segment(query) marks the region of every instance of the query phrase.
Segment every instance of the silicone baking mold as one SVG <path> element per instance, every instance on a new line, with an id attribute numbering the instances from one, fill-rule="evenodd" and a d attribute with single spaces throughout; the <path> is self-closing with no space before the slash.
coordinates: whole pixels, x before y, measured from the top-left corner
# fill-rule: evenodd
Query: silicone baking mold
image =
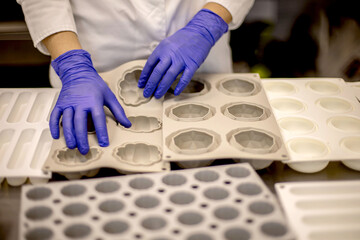
<path id="1" fill-rule="evenodd" d="M 288 149 L 290 160 L 285 162 L 292 168 L 301 172 L 314 172 L 319 171 L 326 167 L 329 161 L 336 161 L 343 160 L 346 165 L 354 169 L 360 169 L 360 129 L 360 106 L 350 86 L 345 83 L 342 79 L 332 78 L 308 78 L 306 79 L 263 79 L 263 84 L 265 88 L 278 123 L 282 131 L 282 135 Z"/>
<path id="2" fill-rule="evenodd" d="M 293 239 L 293 234 L 286 222 L 276 199 L 249 165 L 246 163 L 194 169 L 179 170 L 167 173 L 152 173 L 66 182 L 56 182 L 45 185 L 31 186 L 22 186 L 20 222 L 20 238 L 29 240 L 58 239 L 170 239 L 202 240 L 223 239 L 229 240 L 238 239 Z"/>
<path id="3" fill-rule="evenodd" d="M 275 185 L 277 194 L 279 197 L 288 220 L 294 231 L 298 240 L 341 240 L 345 239 L 350 240 L 360 239 L 360 181 L 330 181 L 332 182 L 280 183 Z"/>
<path id="4" fill-rule="evenodd" d="M 1 182 L 5 177 L 10 185 L 17 186 L 23 184 L 29 176 L 31 182 L 35 183 L 47 181 L 51 176 L 51 172 L 42 170 L 42 166 L 50 150 L 50 146 L 52 141 L 48 125 L 49 115 L 52 108 L 55 103 L 58 96 L 58 90 L 49 88 L 39 89 L 0 89 L 0 174 Z"/>
<path id="5" fill-rule="evenodd" d="M 120 173 L 141 172 L 149 172 L 166 171 L 170 169 L 170 164 L 162 162 L 162 100 L 151 99 L 142 97 L 142 89 L 137 88 L 137 83 L 142 69 L 146 61 L 142 60 L 126 63 L 111 71 L 101 74 L 101 76 L 115 94 L 132 124 L 132 128 L 126 129 L 115 121 L 110 111 L 106 109 L 107 123 L 110 145 L 107 147 L 99 147 L 95 131 L 89 131 L 88 135 L 90 150 L 88 154 L 84 156 L 80 154 L 77 149 L 68 149 L 62 133 L 59 140 L 54 140 L 49 156 L 44 167 L 44 169 L 62 173 L 69 178 L 78 178 L 82 176 L 76 173 L 84 171 L 95 170 L 103 167 L 116 168 Z"/>
<path id="6" fill-rule="evenodd" d="M 284 160 L 288 158 L 286 149 L 282 141 L 280 131 L 273 114 L 260 80 L 257 74 L 198 74 L 193 77 L 192 82 L 197 82 L 198 87 L 202 82 L 202 87 L 193 88 L 178 96 L 170 94 L 166 95 L 163 105 L 163 138 L 164 160 L 179 162 L 181 166 L 195 167 L 208 165 L 215 159 L 221 159 L 232 158 L 236 161 L 251 160 L 253 165 L 257 160 L 262 161 L 256 167 L 268 166 L 273 160 Z"/>

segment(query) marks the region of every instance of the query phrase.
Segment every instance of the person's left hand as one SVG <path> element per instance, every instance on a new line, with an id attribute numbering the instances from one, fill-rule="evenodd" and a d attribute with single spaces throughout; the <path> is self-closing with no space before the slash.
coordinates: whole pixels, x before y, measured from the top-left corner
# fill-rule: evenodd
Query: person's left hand
<path id="1" fill-rule="evenodd" d="M 163 40 L 150 56 L 145 64 L 138 83 L 138 87 L 144 88 L 143 97 L 149 97 L 154 94 L 155 98 L 160 98 L 165 94 L 179 74 L 183 72 L 179 82 L 174 91 L 174 95 L 179 95 L 184 89 L 190 81 L 195 72 L 204 61 L 213 45 L 228 29 L 227 23 L 218 15 L 207 9 L 201 9 L 185 27 L 179 30 L 169 37 Z"/>

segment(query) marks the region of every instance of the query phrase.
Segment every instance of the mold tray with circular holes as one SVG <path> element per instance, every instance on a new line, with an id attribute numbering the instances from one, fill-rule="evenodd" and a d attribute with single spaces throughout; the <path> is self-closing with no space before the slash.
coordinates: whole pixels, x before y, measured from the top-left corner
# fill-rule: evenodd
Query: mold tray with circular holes
<path id="1" fill-rule="evenodd" d="M 23 186 L 21 196 L 20 224 L 20 239 L 32 240 L 57 239 L 147 239 L 151 240 L 160 239 L 169 239 L 190 240 L 195 239 L 210 240 L 225 239 L 223 240 L 242 239 L 283 240 L 293 239 L 293 233 L 286 222 L 276 199 L 248 163 L 236 164 L 174 171 L 170 172 L 140 174 L 76 181 L 56 182 L 45 185 Z"/>

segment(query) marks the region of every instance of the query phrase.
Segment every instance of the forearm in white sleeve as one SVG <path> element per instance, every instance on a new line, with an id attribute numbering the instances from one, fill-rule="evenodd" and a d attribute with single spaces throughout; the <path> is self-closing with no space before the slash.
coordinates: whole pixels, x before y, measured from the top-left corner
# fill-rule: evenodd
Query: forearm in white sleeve
<path id="1" fill-rule="evenodd" d="M 208 0 L 205 2 L 212 2 L 217 3 L 221 5 L 227 9 L 231 14 L 232 16 L 232 20 L 229 25 L 230 30 L 231 29 L 235 29 L 239 27 L 241 25 L 249 11 L 253 5 L 254 4 L 254 0 Z"/>
<path id="2" fill-rule="evenodd" d="M 26 23 L 28 28 L 35 47 L 44 54 L 49 55 L 49 53 L 45 46 L 41 42 L 43 39 L 55 33 L 65 31 L 71 31 L 76 33 L 76 28 L 72 11 L 71 6 L 69 0 L 16 0 L 21 5 L 25 18 Z"/>

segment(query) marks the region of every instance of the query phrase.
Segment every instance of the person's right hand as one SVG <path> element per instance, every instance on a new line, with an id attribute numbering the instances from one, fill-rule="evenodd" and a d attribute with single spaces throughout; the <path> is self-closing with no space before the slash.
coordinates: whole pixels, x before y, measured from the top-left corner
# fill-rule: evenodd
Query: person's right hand
<path id="1" fill-rule="evenodd" d="M 62 81 L 62 88 L 56 104 L 51 114 L 49 124 L 52 137 L 55 139 L 59 139 L 59 123 L 61 115 L 64 137 L 68 148 L 73 149 L 77 147 L 81 154 L 85 154 L 89 151 L 89 147 L 87 135 L 87 116 L 90 114 L 94 123 L 99 145 L 103 147 L 110 145 L 107 131 L 105 114 L 103 106 L 108 107 L 117 121 L 125 127 L 130 127 L 131 123 L 126 116 L 123 109 L 113 93 L 96 71 L 93 66 L 90 55 L 87 51 L 80 49 L 71 50 L 59 56 L 51 64 Z"/>

